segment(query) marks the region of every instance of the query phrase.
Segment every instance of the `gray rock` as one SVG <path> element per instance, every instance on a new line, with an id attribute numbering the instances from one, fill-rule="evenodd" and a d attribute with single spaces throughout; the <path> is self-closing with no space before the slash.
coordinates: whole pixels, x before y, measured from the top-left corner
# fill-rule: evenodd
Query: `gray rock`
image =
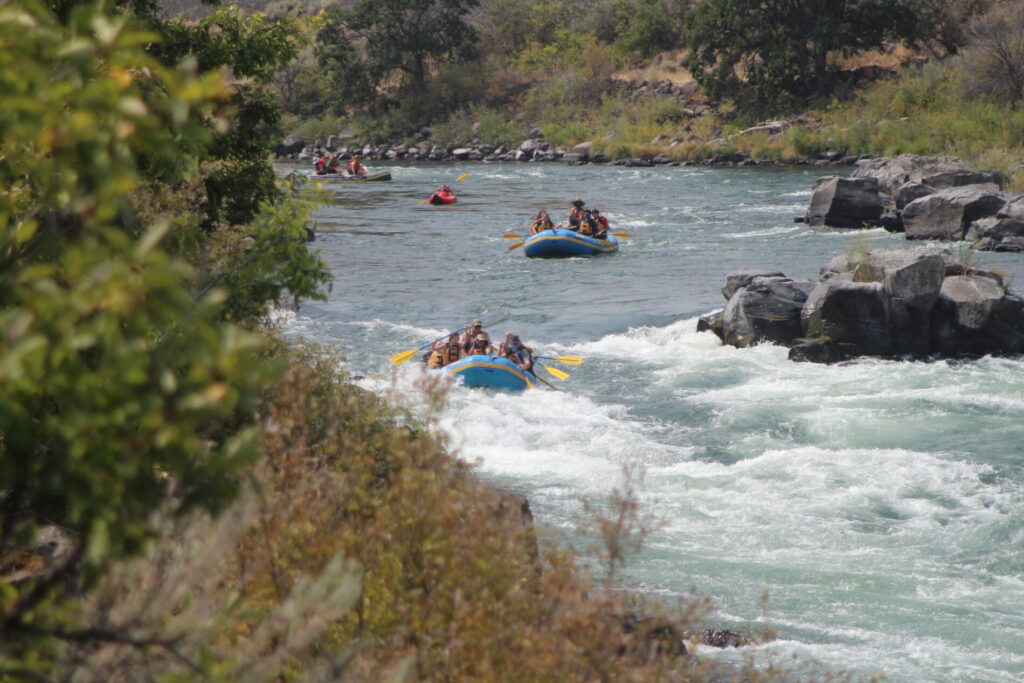
<path id="1" fill-rule="evenodd" d="M 585 160 L 589 159 L 593 145 L 592 141 L 587 141 L 578 144 L 569 149 L 566 154 L 571 154 L 578 155 L 578 160 Z"/>
<path id="2" fill-rule="evenodd" d="M 975 243 L 974 248 L 986 251 L 1000 251 L 1017 252 L 1024 251 L 1024 219 L 987 217 L 973 222 L 966 233 L 965 240 Z"/>
<path id="3" fill-rule="evenodd" d="M 913 201 L 904 208 L 902 215 L 907 239 L 923 239 L 962 240 L 969 226 L 973 221 L 990 216 L 994 216 L 1006 205 L 1006 197 L 983 188 L 967 187 L 959 187 L 942 190 Z"/>
<path id="4" fill-rule="evenodd" d="M 782 272 L 774 271 L 770 271 L 763 269 L 743 269 L 728 273 L 726 277 L 726 284 L 721 291 L 723 296 L 727 301 L 731 299 L 736 291 L 740 288 L 748 286 L 754 278 L 761 277 L 786 277 Z"/>
<path id="5" fill-rule="evenodd" d="M 898 187 L 895 193 L 895 205 L 897 209 L 901 211 L 909 204 L 913 201 L 920 198 L 934 193 L 937 189 L 919 182 L 909 182 Z"/>
<path id="6" fill-rule="evenodd" d="M 457 160 L 466 160 L 474 150 L 464 147 L 459 147 L 454 149 L 450 151 L 451 156 Z"/>
<path id="7" fill-rule="evenodd" d="M 284 140 L 280 147 L 280 153 L 283 155 L 297 154 L 303 151 L 306 145 L 305 139 L 297 135 L 289 135 Z"/>
<path id="8" fill-rule="evenodd" d="M 819 179 L 815 185 L 810 205 L 806 215 L 806 223 L 813 225 L 824 225 L 843 228 L 861 228 L 867 226 L 877 226 L 883 210 L 882 202 L 878 192 L 878 181 L 872 178 L 843 178 L 835 176 L 828 176 Z"/>
<path id="9" fill-rule="evenodd" d="M 753 344 L 766 341 L 788 346 L 801 335 L 801 311 L 808 294 L 816 284 L 810 280 L 796 280 L 782 277 L 754 277 L 747 286 L 737 289 L 730 299 L 723 313 L 722 323 L 724 342 L 741 348 Z"/>
<path id="10" fill-rule="evenodd" d="M 1024 194 L 1011 195 L 1005 206 L 997 213 L 997 218 L 1009 218 L 1024 221 Z"/>
<path id="11" fill-rule="evenodd" d="M 1001 185 L 1001 178 L 993 171 L 976 171 L 970 168 L 959 158 L 946 156 L 942 157 L 935 157 L 912 155 L 899 155 L 901 156 L 866 159 L 859 161 L 852 177 L 875 177 L 879 182 L 880 191 L 887 194 L 894 195 L 899 187 L 909 182 L 923 183 L 939 189 L 972 184 L 994 182 Z"/>
<path id="12" fill-rule="evenodd" d="M 843 352 L 840 345 L 828 339 L 800 339 L 790 349 L 788 356 L 789 360 L 796 362 L 809 362 L 826 364 L 838 362 L 849 358 Z"/>
<path id="13" fill-rule="evenodd" d="M 890 318 L 890 301 L 883 285 L 875 282 L 832 281 L 818 283 L 808 296 L 801 313 L 804 335 L 808 337 L 827 338 L 837 343 L 850 345 L 856 349 L 856 355 L 889 355 L 894 350 L 889 326 Z"/>
<path id="14" fill-rule="evenodd" d="M 973 330 L 983 329 L 988 323 L 990 316 L 1004 295 L 1003 288 L 994 279 L 969 275 L 946 277 L 942 284 L 940 295 L 944 303 L 949 302 L 954 306 L 954 322 L 961 327 Z"/>

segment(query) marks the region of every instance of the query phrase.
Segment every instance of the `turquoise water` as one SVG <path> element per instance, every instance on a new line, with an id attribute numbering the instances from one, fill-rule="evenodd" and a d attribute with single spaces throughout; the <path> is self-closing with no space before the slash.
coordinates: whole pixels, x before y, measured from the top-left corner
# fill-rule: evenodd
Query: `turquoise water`
<path id="1" fill-rule="evenodd" d="M 478 462 L 481 476 L 527 494 L 540 525 L 572 536 L 582 516 L 581 496 L 602 497 L 621 483 L 624 464 L 644 469 L 643 509 L 667 521 L 626 569 L 629 583 L 668 600 L 696 589 L 715 601 L 707 626 L 776 631 L 774 641 L 738 651 L 707 651 L 712 657 L 790 657 L 862 678 L 878 673 L 893 681 L 1024 681 L 1024 361 L 989 358 L 971 362 L 906 363 L 872 360 L 829 366 L 790 363 L 783 348 L 767 346 L 741 350 L 721 346 L 714 335 L 695 333 L 696 316 L 724 306 L 720 291 L 729 270 L 759 266 L 815 278 L 821 265 L 846 248 L 907 247 L 908 242 L 879 230 L 848 232 L 793 223 L 805 209 L 820 168 L 630 168 L 544 164 L 394 165 L 394 182 L 330 187 L 333 201 L 317 213 L 318 245 L 336 277 L 330 299 L 282 316 L 289 331 L 342 349 L 356 375 L 386 371 L 390 354 L 417 347 L 479 316 L 497 336 L 514 329 L 541 355 L 580 354 L 583 366 L 559 366 L 572 376 L 558 388 L 514 396 L 454 388 L 441 425 L 451 433 L 461 458 Z M 562 219 L 577 195 L 610 217 L 613 230 L 630 232 L 618 254 L 589 259 L 527 260 L 501 233 L 522 232 L 540 207 Z M 415 398 L 417 369 L 411 362 L 399 376 L 364 380 L 365 387 Z M 1024 255 L 980 254 L 972 258 L 1024 284 Z M 456 206 L 434 207 L 416 203 L 466 170 Z"/>

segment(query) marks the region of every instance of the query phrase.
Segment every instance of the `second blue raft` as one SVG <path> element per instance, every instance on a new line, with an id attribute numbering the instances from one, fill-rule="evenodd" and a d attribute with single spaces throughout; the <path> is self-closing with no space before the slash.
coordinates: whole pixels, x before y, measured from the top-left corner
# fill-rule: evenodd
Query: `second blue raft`
<path id="1" fill-rule="evenodd" d="M 487 387 L 517 392 L 532 387 L 535 379 L 530 373 L 524 372 L 517 366 L 507 359 L 498 356 L 478 355 L 471 355 L 442 368 L 446 372 L 460 378 L 464 386 L 471 387 Z"/>
<path id="2" fill-rule="evenodd" d="M 605 240 L 600 240 L 573 231 L 557 229 L 555 230 L 546 230 L 532 236 L 524 242 L 524 251 L 527 257 L 536 258 L 552 258 L 582 256 L 589 256 L 616 252 L 619 247 L 618 241 L 612 234 Z"/>

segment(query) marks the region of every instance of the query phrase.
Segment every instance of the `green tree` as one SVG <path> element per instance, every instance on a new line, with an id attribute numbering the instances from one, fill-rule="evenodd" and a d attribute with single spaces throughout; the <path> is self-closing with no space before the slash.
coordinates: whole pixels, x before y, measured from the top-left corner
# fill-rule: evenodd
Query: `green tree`
<path id="1" fill-rule="evenodd" d="M 327 272 L 306 242 L 307 207 L 287 198 L 261 203 L 251 226 L 234 226 L 231 239 L 247 248 L 219 250 L 220 261 L 204 260 L 198 272 L 163 247 L 179 244 L 191 211 L 169 214 L 130 201 L 148 187 L 154 195 L 174 195 L 200 183 L 199 160 L 212 157 L 235 131 L 231 118 L 241 111 L 218 71 L 197 71 L 194 62 L 170 68 L 146 52 L 160 36 L 139 29 L 131 16 L 81 4 L 65 8 L 66 25 L 33 0 L 0 7 L 0 202 L 0 564 L 7 568 L 42 520 L 69 529 L 71 553 L 45 571 L 17 581 L 0 578 L 0 670 L 46 651 L 30 645 L 35 639 L 103 637 L 75 632 L 68 622 L 73 610 L 47 608 L 71 587 L 89 586 L 111 559 L 139 552 L 155 535 L 150 520 L 157 509 L 174 514 L 222 508 L 238 492 L 245 466 L 256 456 L 260 389 L 278 374 L 274 367 L 253 360 L 260 339 L 222 319 L 252 320 L 287 293 L 297 296 L 318 296 Z M 208 240 L 193 250 L 205 254 L 214 244 Z"/>
<path id="2" fill-rule="evenodd" d="M 357 0 L 350 9 L 337 12 L 336 16 L 347 30 L 362 40 L 363 63 L 372 82 L 379 83 L 391 74 L 401 73 L 415 92 L 422 93 L 425 89 L 431 66 L 440 63 L 457 63 L 473 58 L 477 53 L 477 35 L 466 21 L 468 13 L 478 5 L 478 0 Z M 345 41 L 346 35 L 325 36 L 320 37 L 321 44 L 328 45 Z"/>
<path id="3" fill-rule="evenodd" d="M 881 47 L 886 40 L 907 36 L 913 24 L 913 16 L 899 0 L 709 0 L 697 6 L 688 19 L 686 41 L 692 52 L 690 68 L 695 78 L 710 97 L 734 99 L 740 108 L 752 112 L 764 112 L 795 106 L 808 97 L 830 95 L 836 85 L 836 70 L 829 60 L 832 54 L 849 54 L 860 50 Z"/>

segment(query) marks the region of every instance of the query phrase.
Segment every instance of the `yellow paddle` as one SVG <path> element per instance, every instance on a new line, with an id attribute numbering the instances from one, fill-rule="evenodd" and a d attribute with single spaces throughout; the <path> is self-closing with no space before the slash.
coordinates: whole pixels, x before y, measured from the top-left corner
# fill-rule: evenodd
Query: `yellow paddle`
<path id="1" fill-rule="evenodd" d="M 459 182 L 463 180 L 469 176 L 468 172 L 462 174 L 456 178 L 454 182 Z M 429 202 L 430 198 L 423 200 L 419 201 L 418 204 L 423 205 Z"/>
<path id="2" fill-rule="evenodd" d="M 427 347 L 425 346 L 418 349 L 414 349 L 401 352 L 396 354 L 391 357 L 391 361 L 395 366 L 399 366 L 410 360 L 416 353 Z"/>
<path id="3" fill-rule="evenodd" d="M 525 242 L 526 241 L 523 241 L 516 243 L 508 247 L 508 250 L 514 250 L 522 246 Z"/>
<path id="4" fill-rule="evenodd" d="M 568 379 L 570 377 L 568 373 L 556 368 L 550 368 L 535 362 L 535 364 L 540 366 L 550 374 L 557 379 L 564 380 Z"/>
<path id="5" fill-rule="evenodd" d="M 578 356 L 560 356 L 556 357 L 542 356 L 536 356 L 536 358 L 548 360 L 552 360 L 568 364 L 579 365 L 583 363 L 583 359 Z"/>

